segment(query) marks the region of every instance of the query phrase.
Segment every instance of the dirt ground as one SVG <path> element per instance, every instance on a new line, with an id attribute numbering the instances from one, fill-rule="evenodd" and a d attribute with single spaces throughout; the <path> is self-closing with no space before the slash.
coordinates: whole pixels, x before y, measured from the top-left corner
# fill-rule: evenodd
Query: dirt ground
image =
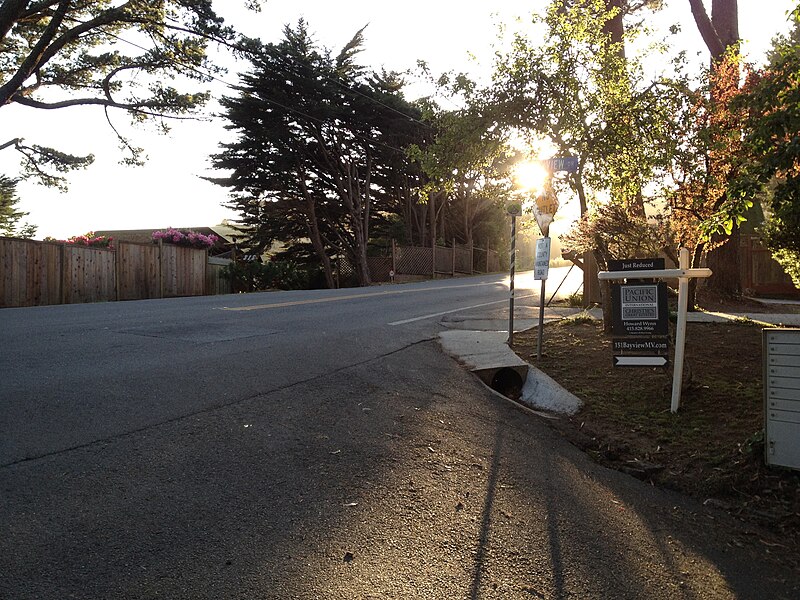
<path id="1" fill-rule="evenodd" d="M 610 336 L 603 335 L 601 322 L 579 317 L 545 325 L 542 361 L 536 362 L 536 329 L 515 336 L 515 351 L 531 364 L 537 366 L 586 403 L 576 416 L 553 421 L 553 426 L 598 462 L 660 486 L 686 493 L 709 505 L 717 506 L 748 522 L 759 525 L 765 533 L 760 540 L 769 552 L 792 552 L 800 566 L 800 472 L 765 466 L 763 433 L 764 409 L 762 382 L 762 325 L 743 321 L 720 324 L 692 323 L 687 324 L 686 371 L 680 411 L 675 415 L 670 412 L 672 368 L 613 368 Z M 722 301 L 705 303 L 708 310 L 744 312 L 755 309 Z M 797 306 L 774 305 L 758 312 L 786 313 L 796 311 Z"/>

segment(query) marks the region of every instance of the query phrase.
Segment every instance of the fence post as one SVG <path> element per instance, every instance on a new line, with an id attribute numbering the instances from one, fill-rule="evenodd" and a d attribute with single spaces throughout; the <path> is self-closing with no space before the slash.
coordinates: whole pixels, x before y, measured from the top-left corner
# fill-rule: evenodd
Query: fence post
<path id="1" fill-rule="evenodd" d="M 163 300 L 165 284 L 164 279 L 163 256 L 163 240 L 159 238 L 158 243 L 158 264 L 159 274 L 158 272 L 159 280 L 159 298 Z"/>
<path id="2" fill-rule="evenodd" d="M 210 289 L 209 282 L 209 249 L 206 249 L 205 254 L 204 274 L 203 291 L 203 295 L 210 295 L 209 290 Z"/>
<path id="3" fill-rule="evenodd" d="M 452 258 L 451 277 L 455 277 L 456 269 L 456 242 L 454 237 L 452 240 Z"/>
<path id="4" fill-rule="evenodd" d="M 391 253 L 392 251 L 391 258 L 391 269 L 395 277 L 397 276 L 396 263 L 396 242 L 394 238 L 392 238 Z"/>
<path id="5" fill-rule="evenodd" d="M 488 245 L 487 243 L 486 252 L 486 266 L 485 273 L 489 273 L 489 250 Z"/>
<path id="6" fill-rule="evenodd" d="M 60 298 L 61 304 L 67 304 L 67 289 L 66 276 L 67 278 L 66 244 L 61 244 L 60 249 L 60 260 L 61 264 L 60 275 Z"/>
<path id="7" fill-rule="evenodd" d="M 120 302 L 120 261 L 119 242 L 116 242 L 114 250 L 114 266 L 115 288 L 115 300 Z"/>
<path id="8" fill-rule="evenodd" d="M 470 242 L 470 273 L 471 275 L 475 273 L 474 266 L 474 243 L 471 239 Z"/>

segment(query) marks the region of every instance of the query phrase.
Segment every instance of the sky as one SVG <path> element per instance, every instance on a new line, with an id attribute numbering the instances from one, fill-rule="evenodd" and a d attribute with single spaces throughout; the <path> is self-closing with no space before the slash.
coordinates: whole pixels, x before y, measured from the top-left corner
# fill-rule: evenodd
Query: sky
<path id="1" fill-rule="evenodd" d="M 231 139 L 221 119 L 210 116 L 217 108 L 211 102 L 206 121 L 174 122 L 169 136 L 159 135 L 148 128 L 131 130 L 123 113 L 115 115 L 114 124 L 131 135 L 136 145 L 144 147 L 148 160 L 144 168 L 118 165 L 122 155 L 102 112 L 89 107 L 45 111 L 10 104 L 0 111 L 0 143 L 14 137 L 24 137 L 26 142 L 50 146 L 74 154 L 95 154 L 95 162 L 88 169 L 68 174 L 69 190 L 66 194 L 25 181 L 19 187 L 20 209 L 30 213 L 26 220 L 38 226 L 37 239 L 50 236 L 60 239 L 96 230 L 210 226 L 237 215 L 223 206 L 227 198 L 226 190 L 199 177 L 216 174 L 209 169 L 209 156 L 219 150 L 219 143 Z M 269 41 L 280 41 L 282 27 L 303 17 L 321 45 L 337 50 L 349 41 L 357 30 L 367 24 L 365 50 L 360 57 L 363 65 L 402 71 L 414 67 L 418 59 L 426 60 L 435 74 L 454 69 L 479 76 L 488 72 L 499 23 L 513 24 L 515 18 L 544 8 L 546 0 L 496 0 L 484 3 L 466 3 L 461 0 L 407 0 L 401 3 L 366 0 L 269 0 L 259 15 L 240 9 L 240 0 L 217 0 L 213 5 L 226 20 L 242 32 Z M 785 13 L 796 3 L 792 0 L 739 0 L 740 33 L 745 41 L 745 51 L 759 63 L 774 34 L 788 30 Z M 703 44 L 692 19 L 688 0 L 666 0 L 667 8 L 657 16 L 657 25 L 664 30 L 674 23 L 681 23 L 680 45 L 703 61 L 707 60 Z M 17 171 L 18 159 L 11 150 L 0 151 L 0 172 L 13 176 Z M 237 65 L 221 79 L 236 84 Z M 410 99 L 426 91 L 417 85 L 405 93 Z M 226 93 L 224 83 L 217 83 L 211 94 Z"/>

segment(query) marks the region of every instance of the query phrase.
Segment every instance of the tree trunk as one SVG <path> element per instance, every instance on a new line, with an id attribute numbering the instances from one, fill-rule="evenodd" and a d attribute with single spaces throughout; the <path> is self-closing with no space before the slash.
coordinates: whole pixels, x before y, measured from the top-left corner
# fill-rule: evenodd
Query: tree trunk
<path id="1" fill-rule="evenodd" d="M 306 197 L 307 213 L 308 220 L 307 224 L 312 245 L 322 265 L 325 277 L 327 287 L 331 290 L 336 288 L 330 259 L 326 253 L 325 248 L 317 222 L 314 203 L 313 199 Z"/>

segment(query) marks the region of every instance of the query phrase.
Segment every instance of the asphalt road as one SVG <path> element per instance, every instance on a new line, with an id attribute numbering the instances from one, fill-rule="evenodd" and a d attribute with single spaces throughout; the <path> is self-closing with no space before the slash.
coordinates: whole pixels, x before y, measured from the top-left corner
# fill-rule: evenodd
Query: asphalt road
<path id="1" fill-rule="evenodd" d="M 365 289 L 263 294 L 3 310 L 0 314 L 0 570 L 0 598 L 799 598 L 798 576 L 760 546 L 757 535 L 726 516 L 598 466 L 561 439 L 539 419 L 494 396 L 441 351 L 434 340 L 441 318 L 456 314 L 503 316 L 508 290 L 501 277 L 484 277 Z M 532 294 L 520 280 L 518 296 Z"/>

